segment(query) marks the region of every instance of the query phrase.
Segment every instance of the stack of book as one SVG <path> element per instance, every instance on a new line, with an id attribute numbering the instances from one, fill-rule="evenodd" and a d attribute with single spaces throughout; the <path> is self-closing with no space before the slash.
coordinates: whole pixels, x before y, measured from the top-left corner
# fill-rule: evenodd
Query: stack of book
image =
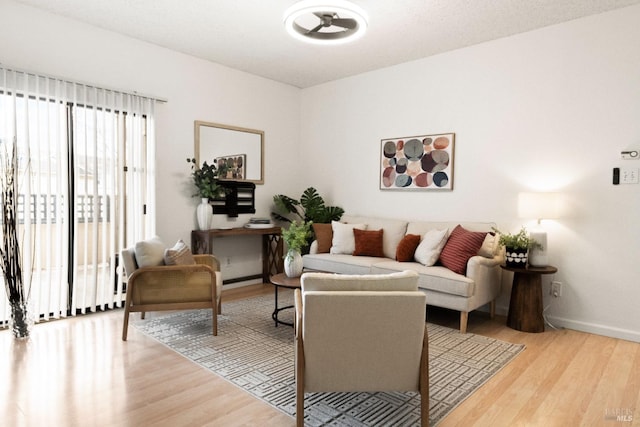
<path id="1" fill-rule="evenodd" d="M 274 224 L 272 224 L 270 219 L 268 218 L 252 217 L 249 222 L 245 225 L 245 227 L 250 228 L 269 228 L 274 227 Z"/>

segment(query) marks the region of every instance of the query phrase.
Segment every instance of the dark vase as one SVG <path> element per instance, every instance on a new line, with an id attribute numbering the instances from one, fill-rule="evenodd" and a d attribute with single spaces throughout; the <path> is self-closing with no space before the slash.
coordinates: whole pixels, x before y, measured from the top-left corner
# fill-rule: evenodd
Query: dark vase
<path id="1" fill-rule="evenodd" d="M 24 303 L 11 303 L 10 323 L 10 327 L 15 338 L 18 339 L 26 339 L 29 337 L 31 326 L 33 322 L 28 309 L 28 304 Z"/>
<path id="2" fill-rule="evenodd" d="M 518 249 L 506 247 L 506 260 L 505 265 L 508 267 L 522 268 L 526 268 L 527 264 L 528 256 L 528 249 Z"/>

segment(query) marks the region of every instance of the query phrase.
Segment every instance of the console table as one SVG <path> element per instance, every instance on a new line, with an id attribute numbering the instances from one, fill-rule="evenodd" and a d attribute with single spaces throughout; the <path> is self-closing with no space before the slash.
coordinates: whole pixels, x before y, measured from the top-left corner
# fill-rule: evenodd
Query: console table
<path id="1" fill-rule="evenodd" d="M 232 238 L 240 236 L 262 236 L 262 274 L 246 276 L 225 280 L 224 283 L 233 283 L 252 279 L 261 278 L 264 283 L 270 283 L 269 279 L 272 274 L 276 274 L 283 271 L 283 244 L 280 227 L 260 228 L 256 228 L 239 227 L 237 228 L 225 229 L 193 230 L 191 234 L 191 249 L 194 254 L 213 254 L 213 238 Z"/>
<path id="2" fill-rule="evenodd" d="M 514 273 L 508 316 L 507 321 L 507 326 L 520 331 L 537 333 L 544 332 L 543 301 L 542 295 L 541 276 L 544 274 L 552 274 L 557 272 L 557 268 L 552 266 L 540 267 L 534 267 L 528 266 L 524 268 L 510 267 L 502 266 L 503 269 Z"/>

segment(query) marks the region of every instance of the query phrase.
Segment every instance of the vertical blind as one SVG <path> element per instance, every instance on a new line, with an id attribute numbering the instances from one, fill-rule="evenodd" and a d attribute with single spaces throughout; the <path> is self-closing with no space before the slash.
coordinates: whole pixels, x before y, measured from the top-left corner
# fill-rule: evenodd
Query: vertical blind
<path id="1" fill-rule="evenodd" d="M 36 321 L 120 306 L 124 300 L 123 271 L 118 266 L 118 255 L 122 248 L 155 234 L 154 206 L 154 151 L 154 99 L 59 79 L 0 67 L 0 151 L 16 144 L 18 151 L 19 180 L 18 232 L 20 237 L 25 285 L 30 286 L 30 307 Z M 0 322 L 6 322 L 9 310 L 8 298 L 0 298 Z"/>

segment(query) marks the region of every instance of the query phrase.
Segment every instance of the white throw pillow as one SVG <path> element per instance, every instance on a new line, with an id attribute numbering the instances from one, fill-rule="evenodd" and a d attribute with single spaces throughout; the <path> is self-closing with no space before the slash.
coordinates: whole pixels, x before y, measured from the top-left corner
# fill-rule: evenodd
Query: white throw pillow
<path id="1" fill-rule="evenodd" d="M 367 230 L 367 224 L 346 224 L 335 221 L 331 221 L 333 234 L 332 241 L 332 246 L 330 250 L 330 254 L 347 254 L 351 255 L 355 250 L 355 241 L 353 229 Z"/>
<path id="2" fill-rule="evenodd" d="M 442 230 L 430 230 L 424 235 L 414 254 L 414 259 L 418 262 L 426 266 L 432 266 L 436 263 L 447 240 L 448 229 Z"/>
<path id="3" fill-rule="evenodd" d="M 138 242 L 135 245 L 135 256 L 139 268 L 145 267 L 163 265 L 164 263 L 164 254 L 165 246 L 158 236 L 156 236 L 151 239 Z"/>
<path id="4" fill-rule="evenodd" d="M 186 245 L 184 241 L 180 239 L 172 248 L 165 249 L 164 254 L 164 263 L 167 265 L 192 265 L 196 263 L 190 248 Z"/>
<path id="5" fill-rule="evenodd" d="M 499 245 L 498 244 L 499 238 L 495 235 L 491 233 L 487 233 L 487 234 L 479 251 L 478 250 L 478 255 L 488 258 L 493 258 L 497 251 Z"/>

